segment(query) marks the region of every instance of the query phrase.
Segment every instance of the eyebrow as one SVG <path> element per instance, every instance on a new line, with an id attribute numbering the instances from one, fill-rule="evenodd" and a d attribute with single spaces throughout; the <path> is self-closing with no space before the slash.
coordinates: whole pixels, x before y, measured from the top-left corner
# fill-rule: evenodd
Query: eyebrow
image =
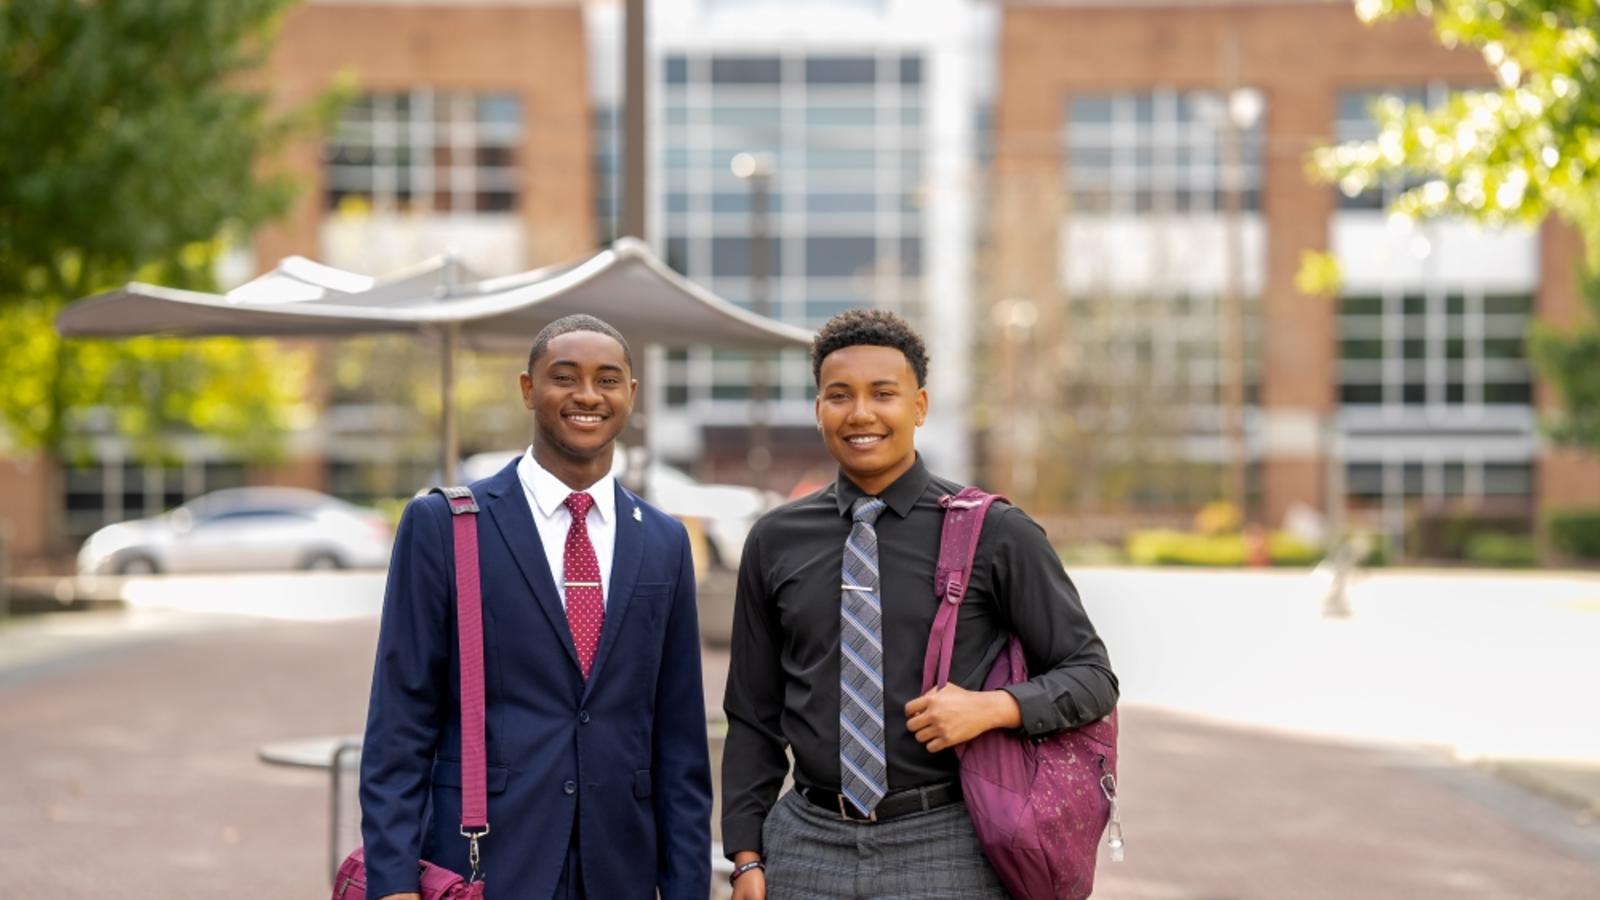
<path id="1" fill-rule="evenodd" d="M 565 366 L 569 366 L 577 368 L 582 368 L 582 364 L 578 361 L 565 359 L 556 359 L 551 362 L 548 368 L 556 368 Z M 624 366 L 613 363 L 602 363 L 597 367 L 604 371 L 612 371 L 620 373 L 625 372 Z"/>
<path id="2" fill-rule="evenodd" d="M 896 379 L 880 379 L 870 383 L 869 387 L 882 387 L 887 386 L 898 387 L 902 384 Z M 850 388 L 851 384 L 841 381 L 833 381 L 824 386 L 823 390 L 831 390 L 837 388 Z"/>

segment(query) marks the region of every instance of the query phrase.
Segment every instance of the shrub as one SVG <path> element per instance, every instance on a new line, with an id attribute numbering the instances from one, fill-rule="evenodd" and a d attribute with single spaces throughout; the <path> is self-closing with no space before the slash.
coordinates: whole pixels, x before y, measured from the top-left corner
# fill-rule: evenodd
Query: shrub
<path id="1" fill-rule="evenodd" d="M 1127 562 L 1127 558 L 1122 549 L 1113 545 L 1092 541 L 1073 544 L 1060 548 L 1059 553 L 1064 563 L 1069 566 L 1106 565 L 1119 565 Z"/>
<path id="2" fill-rule="evenodd" d="M 1206 535 L 1165 530 L 1133 532 L 1126 541 L 1126 550 L 1129 561 L 1138 565 L 1237 566 L 1246 564 L 1246 542 L 1241 534 Z M 1273 532 L 1267 536 L 1268 554 L 1273 565 L 1310 565 L 1320 558 L 1320 552 L 1284 532 Z"/>
<path id="3" fill-rule="evenodd" d="M 1268 553 L 1272 564 L 1276 566 L 1302 566 L 1313 565 L 1322 558 L 1321 550 L 1311 546 L 1289 534 L 1282 532 L 1274 532 L 1268 536 Z"/>
<path id="4" fill-rule="evenodd" d="M 1562 556 L 1574 559 L 1590 561 L 1600 561 L 1600 509 L 1588 508 L 1557 511 L 1549 515 L 1547 523 L 1551 543 Z"/>
<path id="5" fill-rule="evenodd" d="M 1482 532 L 1472 536 L 1468 541 L 1465 552 L 1466 559 L 1472 562 L 1486 565 L 1510 568 L 1522 568 L 1533 567 L 1538 564 L 1538 542 L 1533 536 L 1505 534 L 1494 532 Z"/>
<path id="6" fill-rule="evenodd" d="M 1242 519 L 1239 509 L 1227 501 L 1214 501 L 1199 509 L 1194 518 L 1194 527 L 1200 534 L 1210 537 L 1216 537 L 1239 531 Z"/>
<path id="7" fill-rule="evenodd" d="M 1531 523 L 1526 515 L 1473 509 L 1453 509 L 1449 510 L 1433 510 L 1422 513 L 1414 520 L 1408 543 L 1410 554 L 1424 559 L 1447 560 L 1469 560 L 1468 546 L 1475 537 L 1486 533 L 1526 535 L 1532 531 Z"/>

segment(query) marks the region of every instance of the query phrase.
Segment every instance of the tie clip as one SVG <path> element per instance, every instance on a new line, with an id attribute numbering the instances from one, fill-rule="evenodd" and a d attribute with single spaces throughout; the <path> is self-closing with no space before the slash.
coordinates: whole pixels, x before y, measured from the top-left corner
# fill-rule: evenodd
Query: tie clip
<path id="1" fill-rule="evenodd" d="M 841 584 L 841 589 L 846 590 L 870 593 L 875 593 L 875 589 L 867 587 L 845 584 Z"/>
<path id="2" fill-rule="evenodd" d="M 563 585 L 568 588 L 579 587 L 581 588 L 586 587 L 601 587 L 601 582 L 567 582 Z"/>

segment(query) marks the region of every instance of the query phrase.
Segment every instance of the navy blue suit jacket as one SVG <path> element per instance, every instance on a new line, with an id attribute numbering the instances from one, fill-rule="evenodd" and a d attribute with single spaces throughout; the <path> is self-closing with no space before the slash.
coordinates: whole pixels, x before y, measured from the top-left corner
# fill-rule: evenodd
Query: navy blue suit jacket
<path id="1" fill-rule="evenodd" d="M 471 486 L 481 508 L 477 523 L 484 617 L 489 834 L 481 841 L 482 865 L 490 897 L 547 898 L 554 892 L 577 825 L 585 893 L 596 900 L 648 899 L 703 900 L 709 894 L 711 792 L 693 568 L 686 531 L 679 523 L 617 485 L 615 550 L 602 635 L 590 679 L 582 678 L 564 610 L 513 462 L 498 473 Z M 433 494 L 410 503 L 399 526 L 386 589 L 361 767 L 362 824 L 370 897 L 416 890 L 418 858 L 467 873 L 467 842 L 459 835 L 461 759 L 452 523 L 444 498 Z"/>

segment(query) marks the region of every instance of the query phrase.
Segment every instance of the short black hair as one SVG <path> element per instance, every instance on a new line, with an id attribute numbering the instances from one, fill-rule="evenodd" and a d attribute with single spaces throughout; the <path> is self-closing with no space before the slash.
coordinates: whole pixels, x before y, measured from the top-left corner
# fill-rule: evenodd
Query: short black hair
<path id="1" fill-rule="evenodd" d="M 889 347 L 902 352 L 914 371 L 918 387 L 922 387 L 926 384 L 928 362 L 925 345 L 922 339 L 904 318 L 893 312 L 885 310 L 858 308 L 839 313 L 828 320 L 817 332 L 811 346 L 811 357 L 814 379 L 820 388 L 820 371 L 823 360 L 833 352 L 853 346 L 868 345 Z"/>
<path id="2" fill-rule="evenodd" d="M 622 347 L 625 361 L 630 371 L 634 368 L 631 350 L 627 341 L 617 329 L 597 317 L 585 314 L 572 314 L 553 321 L 539 332 L 534 341 L 529 354 L 527 368 L 530 374 L 534 371 L 535 364 L 547 349 L 549 342 L 555 338 L 570 333 L 584 331 L 599 333 L 615 339 Z"/>

